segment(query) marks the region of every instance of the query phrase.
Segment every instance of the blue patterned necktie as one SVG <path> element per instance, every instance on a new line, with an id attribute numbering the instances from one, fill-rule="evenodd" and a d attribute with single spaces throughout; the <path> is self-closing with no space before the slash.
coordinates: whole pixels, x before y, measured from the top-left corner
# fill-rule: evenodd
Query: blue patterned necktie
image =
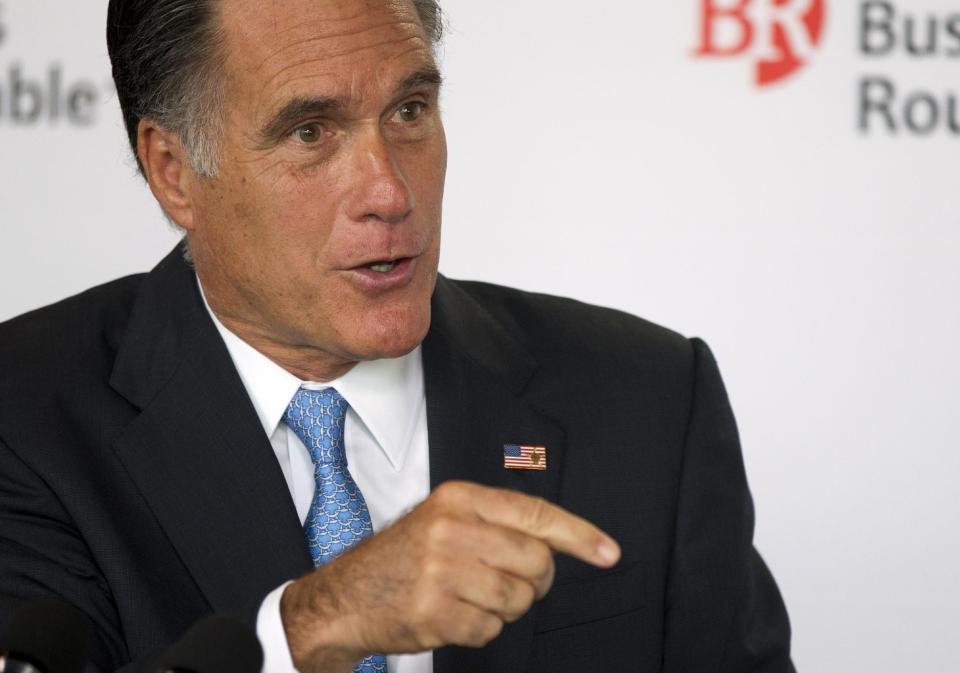
<path id="1" fill-rule="evenodd" d="M 304 526 L 308 544 L 315 568 L 326 564 L 373 533 L 371 520 L 365 500 L 348 470 L 343 438 L 348 402 L 333 388 L 316 391 L 301 388 L 290 403 L 283 419 L 306 446 L 314 463 L 316 490 Z M 386 660 L 383 655 L 372 655 L 362 660 L 354 669 L 354 673 L 387 673 Z"/>

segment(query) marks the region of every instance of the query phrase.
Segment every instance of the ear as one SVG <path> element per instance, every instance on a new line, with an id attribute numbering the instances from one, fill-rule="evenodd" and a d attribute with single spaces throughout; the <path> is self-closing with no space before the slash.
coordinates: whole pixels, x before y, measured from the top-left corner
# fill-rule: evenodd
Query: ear
<path id="1" fill-rule="evenodd" d="M 191 188 L 197 181 L 188 156 L 176 134 L 169 131 L 150 119 L 142 119 L 138 124 L 137 150 L 140 162 L 151 190 L 163 209 L 179 226 L 188 231 L 192 231 L 195 223 L 194 206 L 191 196 Z"/>

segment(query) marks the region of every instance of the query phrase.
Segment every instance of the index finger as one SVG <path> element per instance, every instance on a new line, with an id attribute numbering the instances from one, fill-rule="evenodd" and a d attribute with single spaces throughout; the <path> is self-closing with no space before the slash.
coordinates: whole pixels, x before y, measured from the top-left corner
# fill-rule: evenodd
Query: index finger
<path id="1" fill-rule="evenodd" d="M 615 565 L 622 553 L 616 541 L 592 523 L 544 499 L 505 489 L 474 485 L 475 491 L 469 499 L 472 511 L 485 522 L 511 528 L 541 540 L 555 551 L 567 554 L 598 567 L 609 567 Z"/>

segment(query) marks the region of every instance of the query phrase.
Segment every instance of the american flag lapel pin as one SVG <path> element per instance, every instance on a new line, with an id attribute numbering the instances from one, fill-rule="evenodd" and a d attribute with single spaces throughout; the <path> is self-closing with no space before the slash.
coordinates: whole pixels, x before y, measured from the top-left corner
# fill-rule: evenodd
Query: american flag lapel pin
<path id="1" fill-rule="evenodd" d="M 540 446 L 532 446 L 513 444 L 507 444 L 503 446 L 504 452 L 504 468 L 509 469 L 547 470 L 547 458 L 546 447 Z"/>

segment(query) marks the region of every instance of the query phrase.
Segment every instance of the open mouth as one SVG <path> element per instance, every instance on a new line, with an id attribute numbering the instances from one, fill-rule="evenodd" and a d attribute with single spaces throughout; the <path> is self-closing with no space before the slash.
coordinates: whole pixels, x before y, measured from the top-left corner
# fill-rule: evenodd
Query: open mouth
<path id="1" fill-rule="evenodd" d="M 401 260 L 394 260 L 390 261 L 380 261 L 369 264 L 365 268 L 378 273 L 388 273 L 394 270 Z"/>
<path id="2" fill-rule="evenodd" d="M 352 268 L 354 282 L 359 282 L 361 286 L 369 290 L 382 291 L 403 286 L 412 281 L 415 275 L 417 257 L 398 257 L 370 261 Z"/>
<path id="3" fill-rule="evenodd" d="M 412 262 L 413 258 L 409 257 L 398 257 L 400 258 L 378 260 L 365 264 L 357 268 L 380 274 L 389 274 L 395 271 L 399 268 L 408 266 Z"/>

